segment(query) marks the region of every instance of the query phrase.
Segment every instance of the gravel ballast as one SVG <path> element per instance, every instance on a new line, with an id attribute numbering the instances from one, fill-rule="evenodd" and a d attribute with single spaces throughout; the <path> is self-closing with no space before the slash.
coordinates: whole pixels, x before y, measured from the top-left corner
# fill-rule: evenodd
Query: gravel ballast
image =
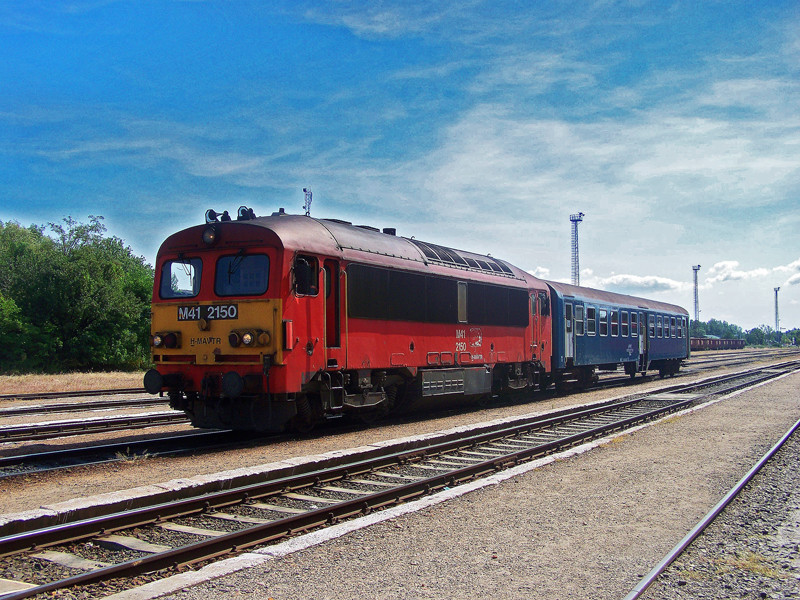
<path id="1" fill-rule="evenodd" d="M 174 600 L 193 600 L 210 597 L 297 599 L 428 598 L 485 597 L 493 598 L 622 599 L 643 577 L 800 417 L 798 394 L 800 375 L 795 374 L 686 415 L 670 417 L 654 425 L 617 438 L 589 452 L 548 465 L 495 486 L 477 490 L 462 497 L 356 531 L 321 544 L 166 596 Z M 144 591 L 123 597 L 148 598 Z"/>

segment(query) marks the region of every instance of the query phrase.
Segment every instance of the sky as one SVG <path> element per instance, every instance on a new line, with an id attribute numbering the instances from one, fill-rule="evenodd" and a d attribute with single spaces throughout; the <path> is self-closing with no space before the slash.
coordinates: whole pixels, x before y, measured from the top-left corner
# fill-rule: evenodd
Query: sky
<path id="1" fill-rule="evenodd" d="M 172 232 L 203 222 L 205 209 L 236 211 L 243 204 L 263 216 L 280 208 L 302 214 L 305 188 L 313 190 L 312 216 L 396 229 L 399 235 L 502 258 L 542 278 L 571 281 L 570 214 L 585 213 L 579 228 L 581 284 L 683 305 L 693 315 L 693 265 L 699 265 L 700 320 L 721 319 L 745 328 L 775 324 L 775 286 L 779 289 L 781 328 L 800 328 L 800 3 L 789 1 L 506 1 L 231 1 L 1 0 L 0 5 L 0 221 L 31 225 L 102 215 L 107 228 L 152 264 L 161 241 Z"/>

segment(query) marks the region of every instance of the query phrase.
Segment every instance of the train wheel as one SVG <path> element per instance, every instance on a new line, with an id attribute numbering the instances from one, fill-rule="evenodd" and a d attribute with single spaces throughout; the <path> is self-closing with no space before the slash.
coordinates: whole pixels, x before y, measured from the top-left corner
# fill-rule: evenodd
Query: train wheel
<path id="1" fill-rule="evenodd" d="M 310 402 L 306 395 L 301 395 L 296 398 L 297 413 L 290 421 L 288 426 L 291 431 L 301 434 L 308 434 L 314 429 L 315 422 Z"/>

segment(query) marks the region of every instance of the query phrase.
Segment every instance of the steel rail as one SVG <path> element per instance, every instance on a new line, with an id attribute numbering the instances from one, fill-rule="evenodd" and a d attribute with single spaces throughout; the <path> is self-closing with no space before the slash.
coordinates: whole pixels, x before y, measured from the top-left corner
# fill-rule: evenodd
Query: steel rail
<path id="1" fill-rule="evenodd" d="M 27 425 L 0 427 L 0 442 L 41 440 L 49 438 L 115 431 L 148 427 L 157 425 L 180 424 L 190 422 L 185 414 L 174 411 L 170 413 L 160 413 L 145 415 L 114 417 L 106 419 L 65 421 Z"/>
<path id="2" fill-rule="evenodd" d="M 716 518 L 744 488 L 763 467 L 782 447 L 788 440 L 800 427 L 800 419 L 787 432 L 750 470 L 697 524 L 667 555 L 662 561 L 631 590 L 624 600 L 636 600 L 684 551 Z"/>
<path id="3" fill-rule="evenodd" d="M 205 430 L 201 431 L 192 431 L 179 435 L 126 442 L 85 446 L 20 455 L 0 457 L 0 469 L 8 469 L 32 463 L 49 461 L 67 463 L 63 466 L 47 468 L 34 468 L 16 473 L 0 473 L 0 479 L 21 475 L 27 475 L 65 468 L 69 468 L 120 461 L 125 458 L 113 458 L 82 462 L 70 462 L 97 455 L 130 457 L 143 456 L 156 456 L 216 448 L 226 443 L 226 439 L 235 437 L 237 442 L 242 440 L 241 435 L 233 436 L 230 430 Z"/>
<path id="4" fill-rule="evenodd" d="M 154 397 L 150 396 L 136 399 L 103 400 L 26 406 L 19 406 L 4 408 L 0 408 L 0 418 L 14 416 L 36 414 L 45 414 L 123 408 L 164 404 L 169 402 L 169 398 Z"/>
<path id="5" fill-rule="evenodd" d="M 117 389 L 95 390 L 71 391 L 49 392 L 19 393 L 4 394 L 0 395 L 0 400 L 11 400 L 15 399 L 26 400 L 74 397 L 88 396 L 115 395 L 141 393 L 147 393 L 143 388 L 121 388 Z"/>

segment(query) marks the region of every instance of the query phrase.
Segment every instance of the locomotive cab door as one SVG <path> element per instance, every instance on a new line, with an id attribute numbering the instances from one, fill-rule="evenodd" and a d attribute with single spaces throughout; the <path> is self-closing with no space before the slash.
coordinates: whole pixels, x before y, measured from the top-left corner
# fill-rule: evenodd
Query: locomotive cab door
<path id="1" fill-rule="evenodd" d="M 342 344 L 342 274 L 340 270 L 338 261 L 328 259 L 324 261 L 323 271 L 325 302 L 325 332 L 326 368 L 343 368 L 346 364 L 345 349 Z"/>

